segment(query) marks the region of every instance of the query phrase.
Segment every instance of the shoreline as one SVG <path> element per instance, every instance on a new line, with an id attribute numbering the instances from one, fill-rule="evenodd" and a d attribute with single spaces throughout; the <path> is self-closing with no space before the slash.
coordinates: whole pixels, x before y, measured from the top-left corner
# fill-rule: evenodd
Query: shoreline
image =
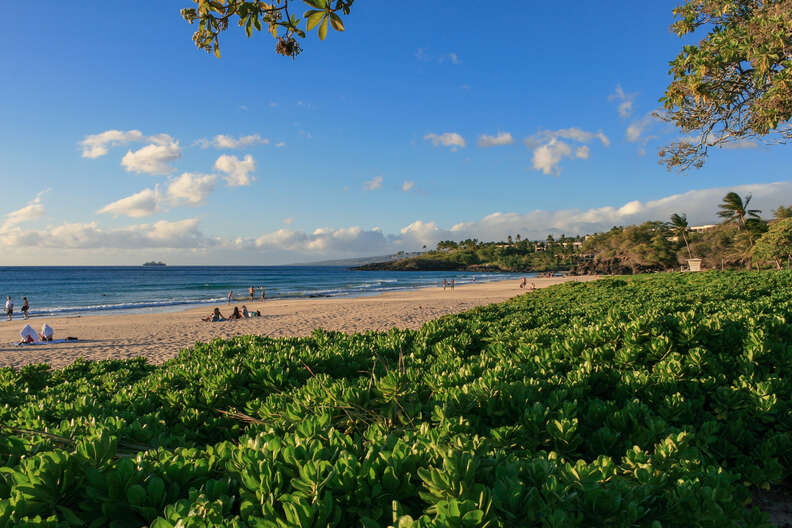
<path id="1" fill-rule="evenodd" d="M 212 307 L 221 303 L 225 305 L 226 295 L 200 299 L 181 299 L 175 298 L 149 300 L 107 301 L 109 304 L 101 304 L 103 300 L 97 298 L 93 304 L 66 306 L 34 306 L 30 318 L 35 320 L 71 317 L 113 316 L 176 313 L 194 309 Z M 380 287 L 367 290 L 365 285 L 345 289 L 328 285 L 327 288 L 315 290 L 307 289 L 293 289 L 276 286 L 269 289 L 270 293 L 263 302 L 269 302 L 275 300 L 340 299 L 378 296 L 387 293 L 413 291 L 438 285 L 443 277 L 437 277 L 436 281 L 419 283 L 405 283 L 394 286 Z M 487 283 L 508 280 L 519 280 L 522 276 L 535 277 L 536 273 L 522 274 L 498 272 L 499 277 L 490 278 L 483 274 L 476 283 Z M 252 300 L 245 296 L 235 297 L 232 302 L 238 304 L 262 302 L 257 289 L 256 296 Z M 475 283 L 467 278 L 459 277 L 457 281 L 458 286 Z M 22 316 L 18 304 L 15 308 L 15 319 Z M 235 288 L 238 293 L 247 292 L 247 288 Z M 0 327 L 7 322 L 3 317 L 0 321 Z M 397 282 L 390 279 L 383 279 L 382 282 Z"/>
<path id="2" fill-rule="evenodd" d="M 0 326 L 0 367 L 20 367 L 34 363 L 47 363 L 54 368 L 61 368 L 80 358 L 91 360 L 145 358 L 156 365 L 174 357 L 183 349 L 191 347 L 196 343 L 243 335 L 265 335 L 271 337 L 305 337 L 318 328 L 349 333 L 371 331 L 386 331 L 394 327 L 416 329 L 428 321 L 443 316 L 502 301 L 527 292 L 519 287 L 518 279 L 459 285 L 452 291 L 435 286 L 355 297 L 298 298 L 215 303 L 174 312 L 135 314 L 96 314 L 81 316 L 40 317 L 35 319 L 37 331 L 39 322 L 46 322 L 54 328 L 56 340 L 70 336 L 79 337 L 77 342 L 47 345 L 17 346 L 20 330 L 31 320 L 16 319 Z M 226 317 L 233 307 L 243 304 L 252 312 L 260 309 L 262 316 L 243 320 L 212 323 L 200 321 L 217 306 Z M 590 281 L 595 277 L 531 278 L 538 289 L 570 281 Z"/>

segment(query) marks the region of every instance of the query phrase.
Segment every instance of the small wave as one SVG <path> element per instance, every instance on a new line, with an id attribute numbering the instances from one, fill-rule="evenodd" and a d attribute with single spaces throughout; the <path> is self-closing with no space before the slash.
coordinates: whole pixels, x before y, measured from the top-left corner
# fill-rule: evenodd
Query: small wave
<path id="1" fill-rule="evenodd" d="M 175 306 L 202 304 L 209 304 L 224 301 L 227 299 L 223 297 L 222 298 L 200 299 L 184 299 L 178 300 L 156 301 L 129 302 L 125 303 L 75 306 L 61 306 L 36 308 L 35 313 L 39 315 L 45 314 L 49 315 L 70 314 L 86 312 L 100 312 L 120 310 L 131 310 L 151 308 L 159 308 Z"/>

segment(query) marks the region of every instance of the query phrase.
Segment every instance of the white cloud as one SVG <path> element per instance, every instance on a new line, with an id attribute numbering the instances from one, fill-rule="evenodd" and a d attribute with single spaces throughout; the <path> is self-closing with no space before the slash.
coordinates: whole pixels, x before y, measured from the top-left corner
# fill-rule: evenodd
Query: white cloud
<path id="1" fill-rule="evenodd" d="M 110 249 L 127 251 L 115 262 L 128 262 L 130 258 L 157 258 L 141 250 L 171 248 L 173 259 L 184 262 L 193 257 L 193 262 L 226 262 L 230 259 L 242 263 L 260 262 L 262 255 L 273 256 L 268 262 L 289 263 L 306 258 L 329 258 L 349 256 L 380 255 L 419 249 L 424 245 L 431 247 L 441 240 L 475 238 L 482 240 L 502 240 L 519 233 L 524 239 L 544 239 L 548 233 L 574 235 L 606 231 L 615 225 L 628 225 L 650 220 L 666 220 L 673 213 L 686 213 L 692 226 L 717 222 L 716 207 L 726 193 L 733 191 L 741 195 L 752 193 L 755 206 L 767 215 L 778 206 L 792 204 L 792 181 L 695 190 L 648 201 L 631 201 L 596 208 L 547 211 L 539 210 L 524 212 L 496 212 L 477 220 L 461 222 L 449 228 L 442 227 L 431 221 L 417 220 L 390 235 L 375 227 L 320 228 L 311 232 L 283 229 L 253 237 L 231 240 L 208 236 L 201 232 L 196 218 L 173 222 L 164 221 L 115 229 L 104 228 L 95 223 L 69 223 L 40 230 L 13 229 L 0 233 L 0 247 L 11 249 L 9 255 L 28 254 L 40 260 L 42 255 L 69 255 L 76 264 L 89 260 L 107 262 L 106 255 L 115 254 Z"/>
<path id="2" fill-rule="evenodd" d="M 416 59 L 420 61 L 427 62 L 432 60 L 431 56 L 429 56 L 424 48 L 418 48 L 415 54 Z"/>
<path id="3" fill-rule="evenodd" d="M 145 140 L 143 134 L 138 130 L 121 131 L 119 130 L 109 130 L 98 134 L 88 135 L 80 142 L 83 150 L 82 157 L 87 158 L 98 158 L 108 153 L 108 148 L 112 146 L 116 146 L 131 142 L 137 142 Z"/>
<path id="4" fill-rule="evenodd" d="M 562 129 L 549 133 L 555 136 L 576 141 L 582 143 L 587 143 L 595 139 L 599 139 L 603 146 L 608 147 L 610 146 L 610 141 L 606 135 L 602 131 L 594 132 L 589 132 L 578 128 L 574 128 Z"/>
<path id="5" fill-rule="evenodd" d="M 645 130 L 658 120 L 651 112 L 639 120 L 631 122 L 626 131 L 626 138 L 628 142 L 636 142 L 640 141 Z"/>
<path id="6" fill-rule="evenodd" d="M 145 189 L 137 193 L 109 204 L 96 212 L 99 214 L 111 214 L 117 217 L 122 215 L 134 218 L 138 218 L 148 216 L 159 211 L 161 198 L 157 186 L 153 189 Z"/>
<path id="7" fill-rule="evenodd" d="M 402 184 L 402 191 L 407 192 L 409 192 L 414 186 L 414 181 L 404 180 Z"/>
<path id="8" fill-rule="evenodd" d="M 369 180 L 365 181 L 363 185 L 363 189 L 367 191 L 372 191 L 381 188 L 383 180 L 383 176 L 377 176 Z"/>
<path id="9" fill-rule="evenodd" d="M 445 132 L 447 133 L 439 134 L 429 133 L 424 136 L 424 140 L 431 141 L 434 146 L 441 146 L 450 147 L 452 151 L 455 151 L 459 148 L 464 148 L 466 144 L 465 140 L 460 134 L 452 132 Z"/>
<path id="10" fill-rule="evenodd" d="M 533 152 L 532 161 L 534 169 L 539 170 L 546 174 L 560 174 L 559 164 L 563 158 L 572 157 L 573 153 L 572 147 L 566 142 L 560 139 L 564 139 L 585 144 L 575 148 L 574 157 L 581 159 L 588 159 L 590 155 L 590 149 L 586 144 L 597 140 L 607 148 L 610 144 L 610 140 L 602 131 L 592 132 L 573 127 L 554 131 L 548 130 L 543 130 L 529 137 L 524 139 L 524 145 Z"/>
<path id="11" fill-rule="evenodd" d="M 40 218 L 44 215 L 45 211 L 44 207 L 41 203 L 41 197 L 46 191 L 42 191 L 36 195 L 34 199 L 23 207 L 5 215 L 5 220 L 0 227 L 0 233 L 7 232 L 19 224 Z"/>
<path id="12" fill-rule="evenodd" d="M 534 150 L 532 161 L 534 169 L 542 171 L 545 174 L 559 174 L 560 170 L 556 167 L 562 158 L 570 156 L 571 150 L 568 144 L 553 137 L 547 144 L 539 146 Z"/>
<path id="13" fill-rule="evenodd" d="M 214 174 L 184 173 L 169 183 L 167 190 L 167 196 L 171 204 L 175 206 L 182 205 L 187 205 L 194 206 L 203 204 L 208 196 L 214 189 L 217 178 Z"/>
<path id="14" fill-rule="evenodd" d="M 621 117 L 626 119 L 631 115 L 633 108 L 633 103 L 638 93 L 625 93 L 620 84 L 617 84 L 615 92 L 608 97 L 608 101 L 618 101 L 618 112 Z"/>
<path id="15" fill-rule="evenodd" d="M 241 160 L 235 156 L 227 155 L 221 155 L 216 161 L 214 165 L 215 169 L 220 171 L 226 173 L 225 179 L 228 186 L 246 186 L 251 184 L 255 179 L 251 174 L 255 169 L 255 162 L 252 156 L 248 154 Z"/>
<path id="16" fill-rule="evenodd" d="M 149 188 L 111 203 L 96 212 L 102 214 L 111 214 L 115 216 L 127 216 L 133 218 L 142 218 L 166 210 L 171 207 L 202 205 L 215 187 L 217 176 L 212 174 L 182 173 L 179 177 L 171 179 L 165 192 L 160 192 L 159 187 Z"/>
<path id="17" fill-rule="evenodd" d="M 294 222 L 294 218 L 292 217 L 288 217 L 286 218 L 285 218 L 281 221 L 286 225 L 290 225 Z"/>
<path id="18" fill-rule="evenodd" d="M 759 147 L 760 145 L 757 141 L 749 140 L 743 140 L 741 141 L 737 141 L 725 143 L 723 144 L 723 148 L 730 149 L 754 149 Z"/>
<path id="19" fill-rule="evenodd" d="M 286 143 L 284 142 L 279 142 L 275 144 L 276 149 L 277 148 L 281 148 L 286 146 Z"/>
<path id="20" fill-rule="evenodd" d="M 13 232 L 6 234 L 0 233 L 0 246 L 15 247 L 33 247 L 39 249 L 133 249 L 160 248 L 178 248 L 191 250 L 195 248 L 213 247 L 219 245 L 220 241 L 203 235 L 198 228 L 199 219 L 194 218 L 174 222 L 162 221 L 151 224 L 142 224 L 116 229 L 104 229 L 95 222 L 85 223 L 67 223 L 39 231 Z"/>
<path id="21" fill-rule="evenodd" d="M 211 147 L 218 149 L 237 149 L 255 145 L 268 144 L 271 142 L 268 138 L 263 138 L 258 134 L 236 137 L 220 134 L 211 139 L 202 138 L 196 141 L 197 145 L 204 149 Z"/>
<path id="22" fill-rule="evenodd" d="M 490 136 L 483 134 L 479 137 L 478 142 L 478 147 L 487 147 L 507 145 L 513 144 L 514 140 L 511 134 L 507 132 L 498 132 L 497 136 Z"/>
<path id="23" fill-rule="evenodd" d="M 109 130 L 98 134 L 88 135 L 80 142 L 82 149 L 82 157 L 89 158 L 97 158 L 107 154 L 110 147 L 114 147 L 129 143 L 146 141 L 152 144 L 162 146 L 167 146 L 173 144 L 179 145 L 170 135 L 162 133 L 149 136 L 145 136 L 138 130 L 121 131 L 119 130 Z"/>
<path id="24" fill-rule="evenodd" d="M 274 232 L 262 235 L 251 241 L 242 241 L 241 245 L 260 249 L 283 249 L 305 253 L 326 254 L 367 254 L 388 251 L 389 244 L 395 237 L 387 236 L 378 228 L 366 230 L 356 226 L 338 229 L 328 228 L 320 228 L 309 234 L 302 231 L 295 231 L 287 229 L 280 229 Z"/>
<path id="25" fill-rule="evenodd" d="M 128 151 L 126 155 L 122 158 L 121 164 L 129 172 L 145 173 L 155 175 L 166 175 L 172 173 L 176 169 L 168 164 L 180 158 L 181 158 L 181 150 L 178 142 L 166 135 L 149 138 L 150 139 L 156 139 L 156 141 L 135 151 Z"/>
<path id="26" fill-rule="evenodd" d="M 427 48 L 418 48 L 414 55 L 417 60 L 423 62 L 432 62 L 443 63 L 447 61 L 455 65 L 463 63 L 456 53 L 452 52 L 436 56 L 428 52 Z"/>

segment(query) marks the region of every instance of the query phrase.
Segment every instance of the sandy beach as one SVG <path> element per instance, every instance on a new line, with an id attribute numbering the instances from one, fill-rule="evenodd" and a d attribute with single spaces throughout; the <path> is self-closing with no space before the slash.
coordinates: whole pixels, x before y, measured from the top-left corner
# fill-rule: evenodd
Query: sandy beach
<path id="1" fill-rule="evenodd" d="M 215 305 L 173 313 L 110 315 L 31 319 L 30 323 L 37 331 L 45 321 L 55 329 L 55 339 L 71 336 L 79 338 L 79 342 L 31 346 L 16 346 L 20 331 L 26 323 L 20 318 L 0 323 L 0 367 L 19 367 L 33 363 L 47 363 L 56 368 L 62 367 L 81 357 L 89 360 L 124 359 L 143 356 L 153 363 L 164 362 L 195 343 L 241 335 L 304 336 L 319 328 L 350 333 L 372 330 L 383 331 L 396 327 L 416 329 L 429 320 L 482 305 L 500 302 L 525 292 L 516 280 L 457 286 L 454 291 L 434 287 L 408 291 L 392 292 L 370 297 L 274 300 L 268 301 L 248 301 L 217 305 L 225 316 L 229 315 L 232 307 L 244 304 L 252 311 L 261 310 L 262 317 L 233 321 L 210 323 L 201 321 Z M 530 279 L 540 288 L 572 280 L 592 280 L 593 277 L 559 278 Z"/>

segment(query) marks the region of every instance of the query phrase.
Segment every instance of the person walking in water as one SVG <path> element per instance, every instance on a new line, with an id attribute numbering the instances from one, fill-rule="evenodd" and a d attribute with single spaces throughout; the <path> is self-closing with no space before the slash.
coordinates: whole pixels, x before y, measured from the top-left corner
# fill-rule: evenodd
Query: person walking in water
<path id="1" fill-rule="evenodd" d="M 5 304 L 5 310 L 8 317 L 9 322 L 10 321 L 12 320 L 14 304 L 13 303 L 10 296 L 7 296 L 7 300 Z"/>
<path id="2" fill-rule="evenodd" d="M 27 297 L 23 297 L 23 304 L 21 309 L 26 320 L 29 318 L 28 312 L 30 307 L 29 304 Z"/>
<path id="3" fill-rule="evenodd" d="M 254 287 L 252 286 L 250 286 L 249 291 L 249 300 L 253 300 L 254 298 Z"/>
<path id="4" fill-rule="evenodd" d="M 233 291 L 230 291 L 228 295 L 228 300 L 227 302 L 230 306 L 233 296 Z"/>

